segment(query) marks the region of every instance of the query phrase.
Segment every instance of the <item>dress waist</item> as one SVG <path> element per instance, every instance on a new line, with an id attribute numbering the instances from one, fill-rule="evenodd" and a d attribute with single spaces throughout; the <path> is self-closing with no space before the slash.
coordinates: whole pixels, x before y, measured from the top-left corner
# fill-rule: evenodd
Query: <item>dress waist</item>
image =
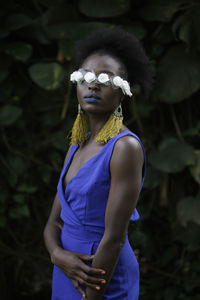
<path id="1" fill-rule="evenodd" d="M 80 224 L 79 226 L 75 225 L 70 223 L 70 224 L 65 222 L 62 230 L 64 234 L 70 236 L 70 237 L 75 239 L 87 241 L 91 242 L 98 241 L 98 242 L 101 241 L 102 238 L 104 233 L 104 228 L 89 226 Z"/>

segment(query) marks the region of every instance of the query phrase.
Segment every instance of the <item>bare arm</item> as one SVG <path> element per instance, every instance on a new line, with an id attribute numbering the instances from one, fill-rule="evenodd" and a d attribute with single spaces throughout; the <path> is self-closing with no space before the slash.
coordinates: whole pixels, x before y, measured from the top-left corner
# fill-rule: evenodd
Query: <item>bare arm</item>
<path id="1" fill-rule="evenodd" d="M 60 238 L 59 238 L 62 227 L 62 222 L 59 216 L 60 216 L 61 207 L 60 204 L 58 197 L 58 194 L 56 193 L 53 204 L 51 212 L 48 220 L 44 230 L 44 239 L 46 247 L 50 255 L 52 262 L 52 257 L 57 248 L 61 248 Z"/>
<path id="2" fill-rule="evenodd" d="M 142 176 L 142 169 L 144 158 L 143 151 L 138 141 L 131 137 L 128 136 L 121 139 L 116 143 L 110 164 L 111 178 L 111 183 L 105 216 L 105 232 L 93 260 L 93 267 L 103 268 L 106 272 L 106 283 L 98 292 L 89 288 L 86 289 L 87 299 L 90 300 L 97 300 L 102 299 L 107 286 L 111 279 L 122 248 L 124 244 L 130 218 L 136 206 L 139 194 Z"/>

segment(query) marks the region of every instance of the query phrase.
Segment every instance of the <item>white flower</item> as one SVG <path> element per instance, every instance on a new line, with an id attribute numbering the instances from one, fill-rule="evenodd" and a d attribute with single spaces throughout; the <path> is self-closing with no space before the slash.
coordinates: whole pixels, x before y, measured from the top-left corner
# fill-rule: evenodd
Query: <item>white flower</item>
<path id="1" fill-rule="evenodd" d="M 116 87 L 120 87 L 121 88 L 123 83 L 123 79 L 121 77 L 117 76 L 115 76 L 112 81 L 113 81 L 113 83 Z"/>
<path id="2" fill-rule="evenodd" d="M 99 78 L 97 78 L 100 83 L 104 84 L 108 82 L 110 81 L 108 80 L 110 80 L 108 75 L 106 73 L 102 73 L 97 77 Z"/>
<path id="3" fill-rule="evenodd" d="M 126 95 L 130 96 L 131 98 L 132 94 L 132 92 L 131 94 L 129 83 L 125 80 L 123 80 L 120 76 L 116 76 L 114 77 L 113 77 L 112 81 L 114 85 L 115 86 L 121 88 L 123 93 Z"/>
<path id="4" fill-rule="evenodd" d="M 84 80 L 88 83 L 91 83 L 95 81 L 98 83 L 103 84 L 107 84 L 112 83 L 113 87 L 117 88 L 121 88 L 122 91 L 125 95 L 132 96 L 129 83 L 125 80 L 123 80 L 120 76 L 116 76 L 109 78 L 108 74 L 104 73 L 99 74 L 97 79 L 95 73 L 91 72 L 85 72 L 85 71 L 81 69 L 77 71 L 74 71 L 70 76 L 70 80 L 74 82 L 80 82 Z"/>
<path id="5" fill-rule="evenodd" d="M 123 80 L 122 87 L 121 87 L 124 94 L 125 94 L 131 97 L 132 96 L 132 92 L 131 94 L 129 83 L 125 80 Z"/>
<path id="6" fill-rule="evenodd" d="M 91 83 L 91 82 L 95 81 L 96 77 L 96 75 L 95 74 L 91 72 L 87 72 L 84 77 L 84 78 L 87 83 Z"/>
<path id="7" fill-rule="evenodd" d="M 83 81 L 83 74 L 79 71 L 74 71 L 70 76 L 70 81 L 77 82 L 81 81 L 82 79 Z"/>

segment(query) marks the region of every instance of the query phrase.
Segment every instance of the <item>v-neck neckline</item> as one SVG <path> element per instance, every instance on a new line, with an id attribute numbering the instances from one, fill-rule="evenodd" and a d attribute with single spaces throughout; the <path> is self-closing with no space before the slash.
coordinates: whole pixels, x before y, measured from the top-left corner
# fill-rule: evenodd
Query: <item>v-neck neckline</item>
<path id="1" fill-rule="evenodd" d="M 75 179 L 85 166 L 91 162 L 92 160 L 100 155 L 109 143 L 114 138 L 119 135 L 128 131 L 129 133 L 130 131 L 128 130 L 126 130 L 118 134 L 108 141 L 104 147 L 96 154 L 84 163 L 80 169 L 77 172 L 68 182 L 64 188 L 63 182 L 66 175 L 73 160 L 75 154 L 79 148 L 80 148 L 78 144 L 74 146 L 76 147 L 75 148 L 72 154 L 70 154 L 68 159 L 67 160 L 66 165 L 65 163 L 63 174 L 61 178 L 61 184 L 63 192 L 65 193 L 67 188 L 69 184 L 70 183 Z"/>

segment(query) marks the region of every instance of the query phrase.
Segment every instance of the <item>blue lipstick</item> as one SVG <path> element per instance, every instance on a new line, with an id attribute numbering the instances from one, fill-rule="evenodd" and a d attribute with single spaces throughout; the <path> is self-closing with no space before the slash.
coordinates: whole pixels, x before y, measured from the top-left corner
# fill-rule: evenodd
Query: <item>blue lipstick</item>
<path id="1" fill-rule="evenodd" d="M 93 93 L 88 93 L 88 94 L 84 96 L 84 99 L 88 102 L 99 102 L 101 100 L 99 96 L 97 94 Z"/>

